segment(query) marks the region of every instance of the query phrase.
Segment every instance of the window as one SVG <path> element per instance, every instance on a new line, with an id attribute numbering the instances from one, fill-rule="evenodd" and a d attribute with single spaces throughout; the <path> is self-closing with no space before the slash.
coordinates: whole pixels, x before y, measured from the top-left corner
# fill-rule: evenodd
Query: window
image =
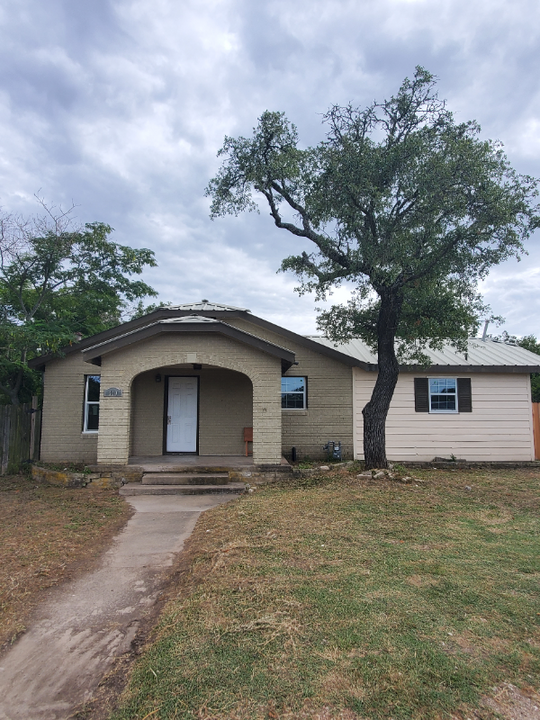
<path id="1" fill-rule="evenodd" d="M 281 387 L 282 409 L 304 409 L 307 407 L 306 386 L 307 385 L 305 377 L 282 377 L 281 382 Z"/>
<path id="2" fill-rule="evenodd" d="M 85 390 L 84 413 L 83 432 L 97 432 L 99 424 L 99 410 L 100 388 L 100 376 L 92 375 L 90 376 L 85 376 Z"/>
<path id="3" fill-rule="evenodd" d="M 430 412 L 457 412 L 457 383 L 455 378 L 429 378 L 429 402 Z"/>
<path id="4" fill-rule="evenodd" d="M 457 413 L 472 412 L 471 378 L 446 378 L 414 378 L 415 398 L 415 412 L 444 413 Z"/>

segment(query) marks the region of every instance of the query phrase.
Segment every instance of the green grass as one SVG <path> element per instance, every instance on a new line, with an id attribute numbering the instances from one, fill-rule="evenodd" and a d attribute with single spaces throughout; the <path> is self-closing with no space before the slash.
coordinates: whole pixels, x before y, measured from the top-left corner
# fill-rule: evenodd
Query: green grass
<path id="1" fill-rule="evenodd" d="M 540 687 L 540 532 L 538 470 L 502 471 L 415 471 L 422 485 L 360 480 L 342 470 L 316 484 L 266 488 L 203 515 L 188 546 L 186 564 L 153 641 L 133 671 L 131 682 L 113 719 L 151 718 L 364 718 L 383 719 L 466 718 L 468 710 L 479 706 L 492 687 L 506 680 L 526 690 Z M 497 717 L 483 705 L 482 718 Z"/>

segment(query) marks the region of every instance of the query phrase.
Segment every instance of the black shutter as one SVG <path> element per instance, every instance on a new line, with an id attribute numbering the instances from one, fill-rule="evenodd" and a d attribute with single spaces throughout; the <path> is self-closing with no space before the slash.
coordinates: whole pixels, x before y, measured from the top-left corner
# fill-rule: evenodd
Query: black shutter
<path id="1" fill-rule="evenodd" d="M 471 380 L 470 378 L 458 378 L 457 381 L 458 403 L 458 412 L 472 412 L 472 403 Z"/>
<path id="2" fill-rule="evenodd" d="M 414 378 L 415 404 L 415 412 L 429 412 L 429 401 L 428 378 Z"/>

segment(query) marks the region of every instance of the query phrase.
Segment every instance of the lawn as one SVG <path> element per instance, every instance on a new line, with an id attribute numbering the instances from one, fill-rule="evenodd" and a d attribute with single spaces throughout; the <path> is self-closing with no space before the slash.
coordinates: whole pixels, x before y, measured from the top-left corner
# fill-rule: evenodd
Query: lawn
<path id="1" fill-rule="evenodd" d="M 507 471 L 415 471 L 415 483 L 360 479 L 353 473 L 338 470 L 324 478 L 265 488 L 202 515 L 184 554 L 171 598 L 153 638 L 135 668 L 113 720 L 141 719 L 255 720 L 259 718 L 387 719 L 533 717 L 537 715 L 512 715 L 502 697 L 514 685 L 532 709 L 540 683 L 540 561 L 539 470 L 524 469 Z"/>
<path id="2" fill-rule="evenodd" d="M 43 597 L 46 589 L 90 567 L 120 527 L 126 522 L 132 511 L 115 490 L 83 489 L 67 489 L 38 484 L 27 475 L 20 474 L 15 476 L 0 476 L 0 543 L 2 560 L 0 564 L 0 648 L 4 648 L 23 632 L 32 610 Z"/>

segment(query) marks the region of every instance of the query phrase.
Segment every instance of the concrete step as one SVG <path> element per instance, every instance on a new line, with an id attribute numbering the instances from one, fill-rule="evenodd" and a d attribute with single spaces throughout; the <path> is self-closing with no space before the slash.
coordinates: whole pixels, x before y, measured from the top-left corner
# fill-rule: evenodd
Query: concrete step
<path id="1" fill-rule="evenodd" d="M 143 495 L 190 495 L 213 494 L 229 493 L 234 494 L 243 494 L 246 490 L 246 486 L 244 483 L 232 482 L 225 485 L 145 485 L 135 482 L 133 483 L 128 483 L 119 489 L 119 494 L 124 496 Z"/>
<path id="2" fill-rule="evenodd" d="M 226 485 L 229 481 L 229 477 L 228 473 L 197 474 L 177 473 L 145 473 L 142 478 L 142 485 Z"/>

